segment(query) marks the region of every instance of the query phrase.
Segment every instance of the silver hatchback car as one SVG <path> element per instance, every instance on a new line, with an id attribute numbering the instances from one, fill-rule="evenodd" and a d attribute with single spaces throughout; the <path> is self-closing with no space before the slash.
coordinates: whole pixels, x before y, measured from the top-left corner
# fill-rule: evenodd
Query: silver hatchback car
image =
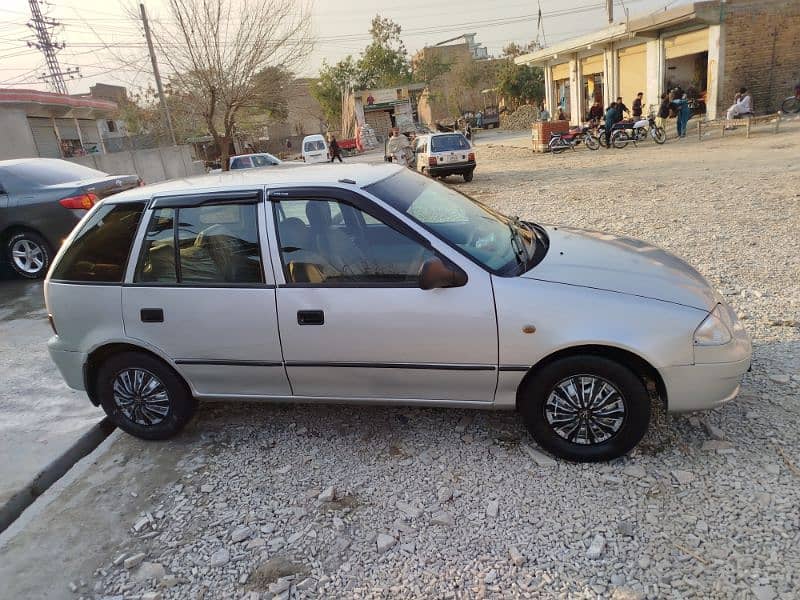
<path id="1" fill-rule="evenodd" d="M 647 431 L 653 401 L 661 401 L 671 412 L 710 409 L 735 397 L 751 359 L 751 341 L 733 312 L 695 269 L 671 254 L 643 242 L 603 233 L 540 225 L 505 216 L 433 180 L 394 165 L 323 165 L 276 170 L 254 170 L 168 182 L 120 193 L 96 205 L 62 246 L 48 275 L 44 291 L 55 335 L 48 344 L 53 359 L 70 387 L 84 391 L 122 429 L 141 438 L 162 439 L 178 433 L 203 399 L 366 403 L 518 410 L 536 441 L 553 454 L 576 461 L 608 460 L 630 451 Z"/>

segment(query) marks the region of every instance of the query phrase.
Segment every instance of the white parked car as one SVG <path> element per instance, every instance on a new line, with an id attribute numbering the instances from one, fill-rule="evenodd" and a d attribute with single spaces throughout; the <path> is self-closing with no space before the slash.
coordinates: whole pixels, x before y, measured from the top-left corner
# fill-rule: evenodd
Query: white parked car
<path id="1" fill-rule="evenodd" d="M 358 403 L 519 410 L 532 435 L 548 451 L 571 460 L 592 461 L 619 457 L 635 446 L 647 430 L 653 401 L 674 412 L 710 409 L 734 398 L 751 359 L 751 341 L 733 311 L 697 271 L 675 256 L 643 242 L 605 233 L 538 225 L 505 216 L 433 180 L 392 164 L 245 170 L 233 174 L 170 181 L 123 192 L 98 203 L 71 234 L 55 258 L 44 287 L 54 335 L 48 348 L 69 386 L 85 391 L 125 432 L 156 440 L 176 434 L 192 416 L 198 400 L 213 399 Z"/>
<path id="2" fill-rule="evenodd" d="M 319 134 L 315 134 L 304 137 L 301 148 L 301 155 L 305 163 L 319 163 L 328 161 L 329 148 L 325 137 Z"/>
<path id="3" fill-rule="evenodd" d="M 450 133 L 433 133 L 420 136 L 416 138 L 414 148 L 416 170 L 429 176 L 442 178 L 452 175 L 461 175 L 466 182 L 472 181 L 476 166 L 475 153 L 470 143 L 463 134 L 456 132 Z"/>
<path id="4" fill-rule="evenodd" d="M 256 153 L 252 154 L 248 154 L 233 156 L 229 158 L 229 166 L 230 170 L 235 170 L 267 167 L 281 165 L 282 161 L 276 157 L 268 153 Z"/>

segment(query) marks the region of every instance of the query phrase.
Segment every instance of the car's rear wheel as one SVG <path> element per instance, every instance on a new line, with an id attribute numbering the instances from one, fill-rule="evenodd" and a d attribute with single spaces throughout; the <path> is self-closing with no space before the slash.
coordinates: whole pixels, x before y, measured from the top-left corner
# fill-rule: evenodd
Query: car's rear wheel
<path id="1" fill-rule="evenodd" d="M 463 176 L 465 182 L 471 182 L 473 179 L 473 171 L 471 170 L 469 171 L 464 173 Z"/>
<path id="2" fill-rule="evenodd" d="M 47 272 L 51 259 L 51 252 L 47 243 L 39 234 L 29 231 L 23 231 L 10 236 L 5 245 L 5 259 L 17 275 L 30 279 L 37 279 L 43 277 Z"/>
<path id="3" fill-rule="evenodd" d="M 541 447 L 559 457 L 580 462 L 593 462 L 613 459 L 625 454 L 635 447 L 646 433 L 650 418 L 650 398 L 644 383 L 633 371 L 616 361 L 596 355 L 578 355 L 557 360 L 543 367 L 527 379 L 520 391 L 519 405 L 527 427 Z"/>
<path id="4" fill-rule="evenodd" d="M 179 432 L 192 417 L 196 404 L 183 380 L 169 367 L 156 357 L 140 352 L 124 352 L 111 357 L 102 364 L 97 372 L 96 389 L 101 405 L 111 420 L 124 431 L 142 439 L 155 440 L 167 439 Z"/>

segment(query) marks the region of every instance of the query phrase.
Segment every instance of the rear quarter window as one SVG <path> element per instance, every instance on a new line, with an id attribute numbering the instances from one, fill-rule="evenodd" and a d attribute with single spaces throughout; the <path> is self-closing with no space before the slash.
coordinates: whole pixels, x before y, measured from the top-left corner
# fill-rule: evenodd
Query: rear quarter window
<path id="1" fill-rule="evenodd" d="M 52 280 L 100 283 L 120 283 L 124 280 L 125 271 L 131 248 L 145 205 L 141 203 L 127 203 L 123 204 L 101 206 L 83 226 L 54 268 Z"/>

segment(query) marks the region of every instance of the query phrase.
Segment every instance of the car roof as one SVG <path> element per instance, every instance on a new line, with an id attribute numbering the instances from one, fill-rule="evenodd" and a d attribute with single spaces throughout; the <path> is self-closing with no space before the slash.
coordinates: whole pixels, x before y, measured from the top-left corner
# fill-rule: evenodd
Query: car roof
<path id="1" fill-rule="evenodd" d="M 354 163 L 336 165 L 326 164 L 307 165 L 300 163 L 284 163 L 269 169 L 244 169 L 171 180 L 128 190 L 106 198 L 105 203 L 115 203 L 146 200 L 156 196 L 179 195 L 220 191 L 250 190 L 265 187 L 277 188 L 282 187 L 312 187 L 316 186 L 339 187 L 344 185 L 362 188 L 402 171 L 405 167 L 389 163 L 372 164 Z"/>
<path id="2" fill-rule="evenodd" d="M 324 142 L 325 138 L 322 134 L 310 134 L 312 135 L 308 135 L 303 138 L 303 141 L 310 140 L 322 139 Z"/>
<path id="3" fill-rule="evenodd" d="M 267 156 L 274 157 L 273 155 L 267 152 L 259 152 L 255 153 L 243 154 L 238 154 L 234 156 L 231 156 L 230 159 L 232 160 L 236 158 L 246 157 L 261 156 Z"/>

